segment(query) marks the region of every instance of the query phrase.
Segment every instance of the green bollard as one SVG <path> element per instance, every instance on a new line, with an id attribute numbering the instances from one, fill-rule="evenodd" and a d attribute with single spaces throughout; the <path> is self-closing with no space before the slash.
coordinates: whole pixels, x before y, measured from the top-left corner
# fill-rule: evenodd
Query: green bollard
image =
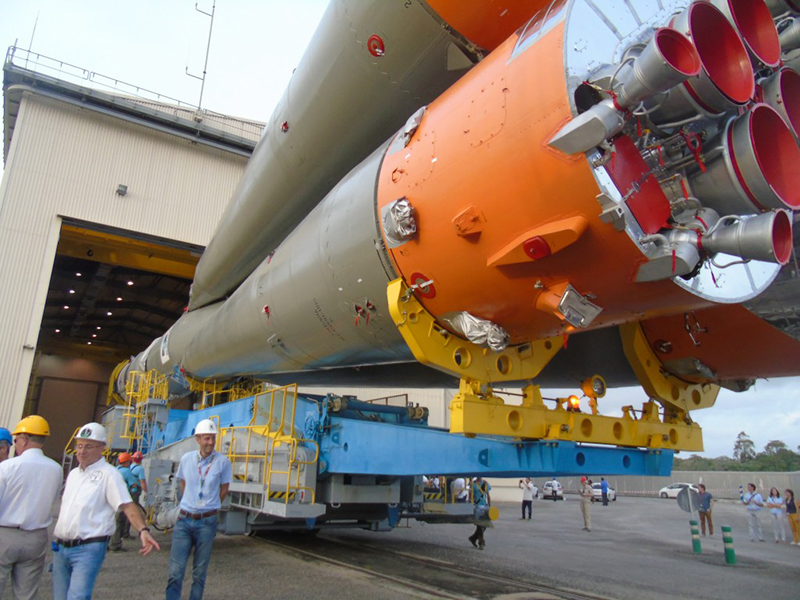
<path id="1" fill-rule="evenodd" d="M 693 552 L 696 554 L 701 554 L 702 552 L 699 531 L 699 525 L 698 521 L 694 520 L 690 520 L 690 525 L 691 531 Z"/>
<path id="2" fill-rule="evenodd" d="M 737 563 L 735 552 L 733 547 L 732 530 L 731 526 L 722 526 L 722 531 L 726 564 L 733 565 Z"/>

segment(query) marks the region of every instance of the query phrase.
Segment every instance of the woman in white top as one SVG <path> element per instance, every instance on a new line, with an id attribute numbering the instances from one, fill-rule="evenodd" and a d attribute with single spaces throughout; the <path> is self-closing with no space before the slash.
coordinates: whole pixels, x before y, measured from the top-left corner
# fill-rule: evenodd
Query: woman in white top
<path id="1" fill-rule="evenodd" d="M 775 541 L 777 543 L 786 541 L 784 523 L 784 517 L 786 506 L 785 502 L 777 488 L 773 487 L 769 491 L 769 496 L 766 503 L 773 521 L 773 526 Z"/>

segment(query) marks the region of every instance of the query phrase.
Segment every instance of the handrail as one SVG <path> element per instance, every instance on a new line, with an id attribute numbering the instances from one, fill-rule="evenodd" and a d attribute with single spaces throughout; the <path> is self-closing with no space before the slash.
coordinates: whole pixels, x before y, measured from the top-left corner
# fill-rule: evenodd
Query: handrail
<path id="1" fill-rule="evenodd" d="M 228 458 L 235 464 L 244 462 L 244 481 L 248 482 L 252 473 L 251 462 L 262 461 L 258 479 L 265 489 L 265 497 L 269 500 L 273 491 L 273 480 L 275 475 L 285 475 L 285 493 L 282 498 L 286 504 L 300 491 L 303 499 L 305 492 L 310 493 L 312 503 L 315 502 L 315 488 L 300 484 L 300 465 L 314 466 L 319 461 L 319 447 L 315 440 L 300 438 L 296 433 L 294 424 L 297 408 L 297 384 L 267 390 L 256 395 L 252 415 L 248 425 L 225 428 L 221 437 L 230 437 L 230 444 L 227 451 Z M 288 446 L 287 466 L 285 470 L 274 468 L 274 459 L 276 448 L 282 444 Z M 298 459 L 298 449 L 301 445 L 314 448 L 313 459 Z M 253 446 L 255 436 L 265 439 L 263 453 L 254 454 Z M 269 409 L 266 415 L 258 411 L 263 401 L 269 401 Z M 266 424 L 258 423 L 259 415 L 266 416 Z M 240 448 L 240 443 L 244 444 L 245 448 Z M 280 407 L 275 405 L 280 401 Z"/>

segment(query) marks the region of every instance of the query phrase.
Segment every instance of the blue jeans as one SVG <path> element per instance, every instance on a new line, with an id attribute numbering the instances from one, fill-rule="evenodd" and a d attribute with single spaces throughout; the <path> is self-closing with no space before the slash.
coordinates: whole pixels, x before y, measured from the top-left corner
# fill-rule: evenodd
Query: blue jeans
<path id="1" fill-rule="evenodd" d="M 192 585 L 190 595 L 190 600 L 202 600 L 207 571 L 210 561 L 213 541 L 217 528 L 217 515 L 203 519 L 195 520 L 180 517 L 173 530 L 169 566 L 169 577 L 166 592 L 166 600 L 180 600 L 183 581 L 186 568 L 191 551 L 194 546 L 194 555 L 192 573 Z"/>
<path id="2" fill-rule="evenodd" d="M 94 584 L 105 557 L 107 548 L 105 542 L 98 542 L 69 548 L 59 545 L 57 551 L 53 553 L 53 594 L 54 600 L 89 600 L 92 595 Z"/>

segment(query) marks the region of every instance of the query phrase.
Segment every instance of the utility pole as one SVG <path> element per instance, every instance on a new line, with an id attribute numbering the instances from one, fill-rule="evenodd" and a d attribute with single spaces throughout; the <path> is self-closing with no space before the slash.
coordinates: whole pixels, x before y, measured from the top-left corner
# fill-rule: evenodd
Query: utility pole
<path id="1" fill-rule="evenodd" d="M 202 73 L 202 77 L 197 76 L 188 72 L 188 64 L 186 67 L 186 74 L 191 77 L 201 80 L 201 87 L 198 108 L 199 111 L 202 107 L 202 102 L 207 71 L 207 67 L 210 50 L 210 46 L 213 28 L 216 0 L 214 0 L 212 4 L 212 11 L 209 13 L 199 9 L 196 2 L 195 7 L 196 11 L 209 17 L 210 17 L 210 24 L 208 37 L 207 48 L 203 72 Z"/>

